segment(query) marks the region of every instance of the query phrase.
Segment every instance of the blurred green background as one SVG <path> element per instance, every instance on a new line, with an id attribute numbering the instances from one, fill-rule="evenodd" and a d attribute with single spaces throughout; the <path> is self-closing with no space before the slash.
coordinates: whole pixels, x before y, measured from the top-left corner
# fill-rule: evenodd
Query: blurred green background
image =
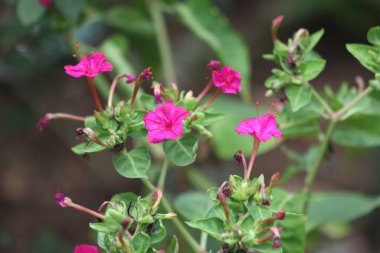
<path id="1" fill-rule="evenodd" d="M 143 191 L 139 181 L 125 180 L 116 173 L 111 162 L 111 155 L 106 152 L 85 158 L 74 155 L 69 148 L 78 142 L 75 138 L 75 130 L 80 124 L 69 122 L 54 122 L 41 134 L 35 127 L 39 117 L 47 112 L 65 112 L 80 115 L 90 114 L 94 109 L 85 80 L 72 78 L 64 73 L 63 65 L 76 63 L 72 57 L 74 41 L 80 41 L 85 48 L 95 47 L 103 51 L 118 63 L 114 72 L 138 71 L 152 65 L 156 81 L 164 78 L 153 25 L 144 1 L 53 0 L 51 7 L 33 7 L 32 0 L 20 0 L 24 6 L 16 0 L 5 0 L 0 3 L 0 136 L 1 140 L 0 165 L 0 252 L 47 252 L 71 252 L 75 244 L 94 242 L 94 235 L 88 228 L 89 216 L 59 207 L 54 202 L 53 195 L 58 190 L 63 192 L 79 203 L 94 209 L 118 192 L 132 191 L 138 193 Z M 249 84 L 254 101 L 271 101 L 264 98 L 263 82 L 270 73 L 272 65 L 262 59 L 261 55 L 272 51 L 270 32 L 271 21 L 276 15 L 285 14 L 285 20 L 278 34 L 284 40 L 300 27 L 304 27 L 313 32 L 321 28 L 325 28 L 325 35 L 316 49 L 327 61 L 326 71 L 313 83 L 320 89 L 327 83 L 335 87 L 345 80 L 354 86 L 354 79 L 358 74 L 367 80 L 371 75 L 355 61 L 345 49 L 345 44 L 349 42 L 365 43 L 368 28 L 380 24 L 380 1 L 376 0 L 281 0 L 234 0 L 217 0 L 212 2 L 229 21 L 234 30 L 240 35 L 249 49 L 252 77 Z M 324 191 L 335 190 L 349 190 L 374 195 L 380 195 L 379 148 L 366 151 L 353 149 L 345 150 L 334 146 L 330 157 L 320 170 L 315 189 Z M 192 90 L 197 94 L 205 83 L 205 66 L 209 60 L 218 57 L 211 45 L 198 38 L 170 8 L 176 1 L 162 1 L 175 63 L 177 84 L 182 89 Z M 378 210 L 350 224 L 332 224 L 310 234 L 310 252 L 351 253 L 355 252 L 367 253 L 380 252 L 380 214 Z M 233 162 L 219 160 L 206 141 L 199 155 L 199 161 L 193 166 L 196 171 L 208 175 L 213 184 L 221 183 L 230 173 L 238 173 Z M 270 175 L 276 171 L 283 171 L 287 162 L 285 155 L 277 149 L 261 156 L 257 161 L 256 172 Z M 174 195 L 194 188 L 183 169 L 172 170 L 167 181 L 169 190 Z M 302 173 L 284 186 L 290 190 L 298 190 L 302 183 Z M 303 143 L 288 140 L 287 145 L 300 150 L 312 141 L 304 139 Z"/>

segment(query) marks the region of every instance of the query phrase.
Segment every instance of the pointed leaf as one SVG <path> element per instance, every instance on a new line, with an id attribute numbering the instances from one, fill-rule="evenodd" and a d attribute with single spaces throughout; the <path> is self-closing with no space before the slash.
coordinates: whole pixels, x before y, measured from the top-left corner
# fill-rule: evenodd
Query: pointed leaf
<path id="1" fill-rule="evenodd" d="M 166 253 L 177 253 L 179 252 L 179 248 L 178 241 L 175 235 L 173 235 L 172 239 L 170 241 L 168 246 L 166 250 Z"/>
<path id="2" fill-rule="evenodd" d="M 150 246 L 151 241 L 150 236 L 145 233 L 142 232 L 133 237 L 131 243 L 136 253 L 146 253 L 148 250 Z"/>
<path id="3" fill-rule="evenodd" d="M 190 227 L 195 228 L 207 233 L 211 236 L 220 241 L 222 241 L 222 235 L 224 227 L 224 226 L 223 222 L 219 219 L 214 217 L 210 217 L 210 218 L 203 219 L 195 221 L 187 222 L 186 222 Z"/>
<path id="4" fill-rule="evenodd" d="M 168 140 L 164 142 L 163 147 L 164 150 L 169 160 L 178 166 L 185 166 L 194 162 L 196 158 L 196 154 L 198 147 L 198 141 L 197 137 L 191 136 L 186 136 L 176 140 Z"/>
<path id="5" fill-rule="evenodd" d="M 179 212 L 189 220 L 197 220 L 205 217 L 205 215 L 210 208 L 212 207 L 213 203 L 207 196 L 206 194 L 198 192 L 186 192 L 176 197 L 175 201 L 174 202 L 174 206 L 178 212 Z"/>
<path id="6" fill-rule="evenodd" d="M 376 27 L 374 27 L 369 30 L 367 34 L 367 38 L 369 42 L 377 46 L 380 46 L 380 27 L 378 26 Z"/>
<path id="7" fill-rule="evenodd" d="M 279 226 L 283 228 L 283 232 L 281 234 L 281 246 L 284 253 L 305 253 L 306 239 L 305 225 L 306 223 L 306 217 L 305 215 L 290 213 L 286 213 L 286 216 L 284 220 L 279 221 L 275 223 L 275 226 Z"/>
<path id="8" fill-rule="evenodd" d="M 289 99 L 292 111 L 295 112 L 305 106 L 310 102 L 312 94 L 312 90 L 310 86 L 290 86 L 286 88 L 286 94 Z"/>
<path id="9" fill-rule="evenodd" d="M 366 68 L 372 72 L 375 73 L 380 71 L 380 64 L 374 60 L 374 56 L 375 56 L 379 57 L 380 53 L 380 49 L 376 48 L 372 46 L 361 44 L 347 44 L 346 47 L 349 52 Z"/>
<path id="10" fill-rule="evenodd" d="M 17 15 L 21 23 L 21 24 L 25 26 L 30 25 L 35 22 L 43 15 L 45 11 L 45 7 L 40 4 L 37 0 L 20 0 L 17 5 Z"/>
<path id="11" fill-rule="evenodd" d="M 118 173 L 124 177 L 129 178 L 147 178 L 146 173 L 150 166 L 150 157 L 146 148 L 144 147 L 139 147 L 129 152 L 123 151 L 113 156 L 113 163 Z"/>
<path id="12" fill-rule="evenodd" d="M 302 62 L 300 66 L 300 70 L 303 75 L 303 80 L 305 81 L 309 81 L 317 77 L 323 70 L 327 61 L 320 59 L 317 60 L 311 60 Z"/>

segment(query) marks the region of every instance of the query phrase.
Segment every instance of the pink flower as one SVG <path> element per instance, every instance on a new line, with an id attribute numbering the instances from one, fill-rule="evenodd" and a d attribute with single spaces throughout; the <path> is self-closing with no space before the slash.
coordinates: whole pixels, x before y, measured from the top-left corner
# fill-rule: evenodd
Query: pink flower
<path id="1" fill-rule="evenodd" d="M 231 67 L 227 66 L 224 66 L 221 71 L 220 73 L 216 71 L 212 71 L 212 78 L 215 85 L 217 87 L 221 88 L 223 93 L 235 94 L 242 89 L 241 84 L 241 76 L 240 72 L 234 71 Z"/>
<path id="2" fill-rule="evenodd" d="M 151 67 L 148 67 L 144 69 L 140 74 L 140 78 L 144 79 L 148 81 L 152 79 L 153 78 L 152 75 Z"/>
<path id="3" fill-rule="evenodd" d="M 189 112 L 184 108 L 179 106 L 177 108 L 172 101 L 167 101 L 163 105 L 157 106 L 155 110 L 148 113 L 144 116 L 145 127 L 148 131 L 148 138 L 149 142 L 153 143 L 157 143 L 161 142 L 165 140 L 173 140 L 178 138 L 182 136 L 183 132 L 183 120 L 189 116 Z"/>
<path id="4" fill-rule="evenodd" d="M 284 16 L 282 15 L 275 17 L 272 22 L 272 26 L 276 28 L 279 28 L 277 27 L 281 26 L 282 23 L 284 19 Z"/>
<path id="5" fill-rule="evenodd" d="M 219 69 L 221 66 L 220 62 L 216 60 L 210 60 L 207 66 L 208 69 L 215 71 L 219 70 Z"/>
<path id="6" fill-rule="evenodd" d="M 74 250 L 74 253 L 99 253 L 99 251 L 97 247 L 93 245 L 90 245 L 84 244 L 82 245 L 77 245 Z"/>
<path id="7" fill-rule="evenodd" d="M 253 118 L 247 119 L 239 123 L 238 127 L 234 130 L 239 134 L 249 134 L 260 141 L 264 142 L 268 141 L 271 137 L 275 137 L 278 138 L 282 137 L 282 134 L 278 128 L 277 130 L 277 123 L 275 117 L 272 113 L 271 113 L 263 115 L 257 118 Z"/>
<path id="8" fill-rule="evenodd" d="M 49 6 L 52 2 L 52 0 L 39 0 L 39 3 L 44 6 Z"/>
<path id="9" fill-rule="evenodd" d="M 126 83 L 129 84 L 135 81 L 136 80 L 136 76 L 135 75 L 131 73 L 127 73 L 126 75 L 125 73 L 126 80 L 127 78 Z"/>
<path id="10" fill-rule="evenodd" d="M 82 58 L 80 62 L 76 65 L 74 66 L 70 65 L 66 65 L 64 68 L 66 73 L 71 76 L 76 78 L 85 76 L 89 78 L 92 78 L 103 72 L 108 72 L 112 71 L 113 67 L 111 63 L 107 62 L 105 62 L 106 56 L 101 52 L 96 52 L 98 53 L 93 53 Z"/>

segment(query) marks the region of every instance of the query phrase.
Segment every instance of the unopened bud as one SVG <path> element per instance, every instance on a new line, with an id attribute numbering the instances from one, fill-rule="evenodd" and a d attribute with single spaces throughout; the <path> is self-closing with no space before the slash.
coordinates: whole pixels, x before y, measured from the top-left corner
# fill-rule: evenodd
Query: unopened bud
<path id="1" fill-rule="evenodd" d="M 284 15 L 280 15 L 276 17 L 275 17 L 272 22 L 272 27 L 276 28 L 280 27 L 284 19 Z"/>
<path id="2" fill-rule="evenodd" d="M 293 69 L 296 67 L 296 61 L 293 55 L 291 54 L 289 54 L 288 58 L 287 56 L 287 61 L 286 61 L 290 68 Z"/>
<path id="3" fill-rule="evenodd" d="M 286 214 L 284 210 L 282 210 L 278 211 L 275 215 L 275 218 L 278 220 L 283 220 L 285 218 Z"/>
<path id="4" fill-rule="evenodd" d="M 41 132 L 45 129 L 46 129 L 48 125 L 49 125 L 51 121 L 51 117 L 50 114 L 46 114 L 40 118 L 37 124 L 36 128 Z"/>
<path id="5" fill-rule="evenodd" d="M 238 165 L 240 165 L 242 163 L 243 157 L 244 156 L 242 152 L 242 150 L 237 150 L 239 151 L 236 151 L 234 155 L 234 159 L 235 159 Z"/>
<path id="6" fill-rule="evenodd" d="M 136 76 L 135 75 L 131 73 L 126 73 L 128 74 L 125 74 L 126 79 L 126 83 L 129 84 L 135 81 L 136 80 Z"/>
<path id="7" fill-rule="evenodd" d="M 57 192 L 54 196 L 55 199 L 57 203 L 58 204 L 62 207 L 66 207 L 70 205 L 72 203 L 71 199 L 67 197 L 63 194 L 59 192 Z"/>
<path id="8" fill-rule="evenodd" d="M 162 191 L 161 191 L 158 187 L 154 193 L 153 193 L 151 202 L 149 208 L 150 212 L 155 212 L 159 205 L 162 197 L 163 195 Z"/>
<path id="9" fill-rule="evenodd" d="M 161 97 L 161 84 L 159 83 L 155 83 L 152 87 L 154 93 L 155 99 L 155 104 L 159 104 L 163 103 L 163 101 Z"/>
<path id="10" fill-rule="evenodd" d="M 280 247 L 281 245 L 280 239 L 279 238 L 275 238 L 274 241 L 273 245 L 271 246 L 276 249 Z"/>
<path id="11" fill-rule="evenodd" d="M 78 137 L 83 135 L 84 133 L 83 128 L 77 128 L 76 131 L 76 136 Z"/>

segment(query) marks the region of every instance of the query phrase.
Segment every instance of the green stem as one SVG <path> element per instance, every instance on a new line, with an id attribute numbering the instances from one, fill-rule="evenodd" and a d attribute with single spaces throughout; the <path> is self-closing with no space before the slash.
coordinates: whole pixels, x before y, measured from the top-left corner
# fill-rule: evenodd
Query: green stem
<path id="1" fill-rule="evenodd" d="M 165 158 L 161 169 L 160 176 L 158 182 L 158 186 L 161 190 L 163 193 L 165 185 L 165 181 L 169 165 L 169 162 L 167 158 Z"/>
<path id="2" fill-rule="evenodd" d="M 172 220 L 174 224 L 185 240 L 189 245 L 195 252 L 203 253 L 206 252 L 197 242 L 178 218 L 174 218 L 176 219 L 172 219 Z M 166 212 L 171 213 L 175 212 L 174 211 L 167 199 L 163 196 L 161 202 L 162 205 Z M 148 189 L 152 191 L 155 191 L 156 187 L 147 179 L 146 178 L 142 178 L 141 180 Z"/>
<path id="3" fill-rule="evenodd" d="M 320 144 L 319 147 L 317 155 L 314 161 L 308 170 L 307 176 L 306 176 L 304 184 L 304 192 L 306 192 L 306 199 L 304 204 L 304 208 L 303 212 L 306 213 L 307 211 L 308 205 L 310 198 L 310 194 L 312 186 L 315 180 L 318 169 L 320 166 L 322 162 L 324 157 L 336 123 L 335 121 L 330 121 L 328 127 Z"/>
<path id="4" fill-rule="evenodd" d="M 170 42 L 164 18 L 162 13 L 160 4 L 160 0 L 147 0 L 147 6 L 151 15 L 153 26 L 155 30 L 156 35 L 160 54 L 162 62 L 165 79 L 168 84 L 172 82 L 176 83 L 176 79 L 171 48 Z"/>
<path id="5" fill-rule="evenodd" d="M 329 114 L 330 118 L 333 118 L 334 112 L 331 108 L 327 103 L 314 88 L 314 87 L 310 85 L 310 86 L 312 89 L 312 93 L 314 96 L 324 108 L 327 112 Z"/>
<path id="6" fill-rule="evenodd" d="M 371 86 L 369 86 L 357 96 L 348 104 L 344 107 L 342 108 L 338 111 L 334 113 L 334 117 L 337 121 L 348 111 L 358 103 L 370 93 L 374 90 L 373 89 Z"/>

